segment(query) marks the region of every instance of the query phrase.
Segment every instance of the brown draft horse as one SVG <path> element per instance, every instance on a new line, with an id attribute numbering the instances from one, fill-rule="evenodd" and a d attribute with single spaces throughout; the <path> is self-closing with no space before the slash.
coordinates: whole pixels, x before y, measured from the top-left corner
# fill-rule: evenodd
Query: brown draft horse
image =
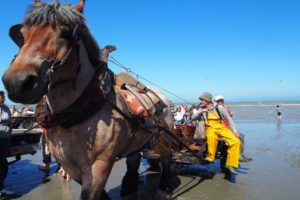
<path id="1" fill-rule="evenodd" d="M 155 128 L 155 120 L 148 118 L 144 121 L 144 126 L 153 127 L 146 130 L 125 114 L 126 106 L 122 101 L 118 92 L 119 88 L 113 84 L 113 74 L 107 67 L 107 63 L 100 59 L 103 56 L 96 42 L 88 30 L 82 15 L 85 1 L 81 0 L 76 6 L 64 5 L 56 1 L 48 4 L 35 0 L 28 12 L 22 24 L 10 27 L 10 35 L 20 48 L 19 52 L 14 59 L 2 78 L 9 97 L 13 101 L 28 104 L 38 103 L 44 96 L 48 111 L 52 117 L 48 122 L 47 136 L 49 148 L 52 154 L 75 181 L 82 185 L 81 198 L 90 200 L 101 199 L 109 199 L 104 189 L 106 183 L 117 157 L 128 156 L 126 161 L 127 171 L 122 182 L 121 195 L 128 195 L 137 190 L 138 172 L 140 161 L 140 154 L 135 154 L 131 156 L 131 152 L 139 151 L 147 142 L 152 135 L 148 132 L 163 130 Z M 169 199 L 170 165 L 170 148 L 164 144 L 167 136 L 165 132 L 161 131 L 158 141 L 162 156 L 162 168 L 161 179 L 157 195 L 157 199 Z M 168 105 L 158 115 L 161 122 L 169 130 L 173 129 L 173 119 Z M 166 98 L 158 94 L 165 103 L 169 104 Z"/>

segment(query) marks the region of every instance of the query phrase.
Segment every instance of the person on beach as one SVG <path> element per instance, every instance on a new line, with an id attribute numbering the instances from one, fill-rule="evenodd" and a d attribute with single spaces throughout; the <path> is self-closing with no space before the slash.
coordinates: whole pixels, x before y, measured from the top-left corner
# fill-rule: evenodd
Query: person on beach
<path id="1" fill-rule="evenodd" d="M 238 135 L 236 135 L 240 140 L 241 141 L 240 150 L 240 154 L 239 161 L 242 162 L 249 162 L 253 160 L 253 159 L 244 155 L 244 138 L 245 138 L 244 134 L 239 132 Z M 219 105 L 223 106 L 224 108 L 232 119 L 233 116 L 233 113 L 231 111 L 229 106 L 225 105 L 225 101 L 223 96 L 221 95 L 217 95 L 214 100 Z M 230 129 L 230 123 L 224 118 L 223 120 L 226 127 Z"/>
<path id="2" fill-rule="evenodd" d="M 182 105 L 178 107 L 177 106 L 176 112 L 174 114 L 174 122 L 176 125 L 180 125 L 184 123 L 185 119 L 184 117 L 186 113 L 186 112 L 183 106 Z"/>
<path id="3" fill-rule="evenodd" d="M 277 119 L 280 120 L 281 120 L 282 116 L 281 109 L 280 111 L 280 107 L 278 104 L 276 107 Z"/>
<path id="4" fill-rule="evenodd" d="M 9 154 L 10 148 L 10 144 L 12 131 L 12 127 L 11 112 L 9 108 L 9 107 L 4 104 L 5 100 L 5 95 L 4 91 L 0 91 L 0 197 L 8 196 L 13 194 L 14 196 L 15 192 L 4 189 L 4 181 L 7 175 L 8 171 L 8 166 L 7 157 Z"/>
<path id="5" fill-rule="evenodd" d="M 46 136 L 47 132 L 45 128 L 42 127 L 42 136 L 41 140 L 42 144 L 43 164 L 39 166 L 39 170 L 46 172 L 46 173 L 50 171 L 51 155 L 48 148 L 46 141 Z M 60 164 L 60 163 L 57 162 L 58 165 L 56 171 L 58 173 L 65 179 L 68 181 L 72 180 L 71 176 L 66 172 Z"/>
<path id="6" fill-rule="evenodd" d="M 30 105 L 24 105 L 22 109 L 22 115 L 26 116 L 29 115 L 33 115 L 34 113 L 34 111 L 28 106 Z"/>
<path id="7" fill-rule="evenodd" d="M 42 128 L 42 135 L 41 139 L 42 147 L 43 163 L 43 164 L 39 166 L 39 170 L 41 170 L 47 172 L 50 170 L 51 156 L 51 155 L 48 149 L 46 142 L 46 129 L 42 127 L 41 130 Z"/>
<path id="8" fill-rule="evenodd" d="M 233 174 L 237 175 L 236 169 L 238 168 L 239 164 L 240 144 L 240 140 L 234 135 L 239 135 L 232 120 L 228 113 L 223 106 L 218 105 L 214 105 L 212 98 L 212 94 L 208 92 L 203 92 L 199 98 L 201 105 L 207 107 L 198 111 L 192 118 L 194 120 L 198 118 L 204 118 L 205 126 L 205 134 L 207 141 L 207 155 L 205 159 L 206 163 L 212 163 L 214 162 L 217 149 L 218 141 L 219 138 L 223 138 L 228 146 L 227 153 L 227 158 L 225 167 Z M 225 126 L 223 119 L 227 119 L 230 125 L 230 129 Z"/>

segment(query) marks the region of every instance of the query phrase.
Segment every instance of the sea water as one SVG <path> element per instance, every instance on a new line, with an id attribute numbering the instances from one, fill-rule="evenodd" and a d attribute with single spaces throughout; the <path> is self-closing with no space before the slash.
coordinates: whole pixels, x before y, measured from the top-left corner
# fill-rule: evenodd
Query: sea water
<path id="1" fill-rule="evenodd" d="M 255 103 L 232 103 L 228 104 L 230 107 L 234 115 L 233 119 L 237 122 L 247 122 L 268 123 L 272 123 L 277 122 L 277 117 L 276 106 L 278 105 L 280 106 L 280 110 L 282 114 L 282 123 L 299 123 L 300 121 L 300 102 L 267 102 L 261 103 L 263 102 L 259 102 Z"/>

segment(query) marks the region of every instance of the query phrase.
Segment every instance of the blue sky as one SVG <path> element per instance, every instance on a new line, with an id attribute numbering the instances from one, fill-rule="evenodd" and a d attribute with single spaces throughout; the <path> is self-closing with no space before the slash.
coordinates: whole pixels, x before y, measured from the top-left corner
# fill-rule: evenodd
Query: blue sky
<path id="1" fill-rule="evenodd" d="M 215 95 L 221 94 L 229 101 L 300 100 L 299 74 L 300 60 L 300 1 L 284 0 L 112 0 L 108 1 L 100 0 L 86 0 L 85 11 L 88 26 L 101 47 L 112 43 L 119 48 L 112 56 L 136 73 L 183 98 L 190 102 L 197 102 L 200 94 L 204 91 L 208 91 Z M 2 75 L 13 57 L 18 51 L 17 47 L 8 36 L 8 30 L 11 25 L 21 22 L 28 6 L 33 0 L 11 0 L 3 4 L 0 15 L 1 20 L 0 27 L 0 74 Z M 109 67 L 117 73 L 123 70 L 110 62 Z M 166 93 L 169 98 L 175 102 L 180 102 L 181 100 Z M 61 0 L 62 3 L 77 3 L 77 0 Z M 0 89 L 4 89 L 1 81 Z"/>

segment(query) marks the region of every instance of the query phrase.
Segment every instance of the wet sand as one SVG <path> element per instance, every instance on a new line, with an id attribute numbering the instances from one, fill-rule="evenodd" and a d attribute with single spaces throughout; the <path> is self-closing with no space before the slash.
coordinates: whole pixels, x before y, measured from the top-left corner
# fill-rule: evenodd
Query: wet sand
<path id="1" fill-rule="evenodd" d="M 239 170 L 239 175 L 233 178 L 231 182 L 224 179 L 224 175 L 220 172 L 218 160 L 215 164 L 206 166 L 175 166 L 173 171 L 178 173 L 174 177 L 173 182 L 175 187 L 173 196 L 180 200 L 204 200 L 208 199 L 221 200 L 254 200 L 280 200 L 284 199 L 295 200 L 300 200 L 300 124 L 291 122 L 264 122 L 260 123 L 256 122 L 245 122 L 237 120 L 237 128 L 246 135 L 246 155 L 255 159 L 251 162 L 247 163 L 241 163 Z M 22 160 L 10 165 L 9 174 L 5 182 L 6 187 L 15 191 L 21 195 L 13 199 L 27 200 L 38 199 L 61 199 L 66 200 L 79 199 L 80 191 L 80 186 L 73 181 L 68 182 L 62 179 L 59 175 L 55 174 L 56 165 L 53 161 L 49 176 L 38 170 L 38 165 L 42 163 L 42 156 L 40 152 L 33 156 L 29 155 L 22 158 Z M 151 200 L 155 198 L 155 191 L 158 184 L 159 173 L 147 171 L 148 165 L 144 160 L 140 169 L 140 180 L 138 193 L 126 199 L 136 199 Z M 113 199 L 123 199 L 119 197 L 120 188 L 120 184 L 126 168 L 123 160 L 116 163 L 107 184 L 106 189 Z"/>

